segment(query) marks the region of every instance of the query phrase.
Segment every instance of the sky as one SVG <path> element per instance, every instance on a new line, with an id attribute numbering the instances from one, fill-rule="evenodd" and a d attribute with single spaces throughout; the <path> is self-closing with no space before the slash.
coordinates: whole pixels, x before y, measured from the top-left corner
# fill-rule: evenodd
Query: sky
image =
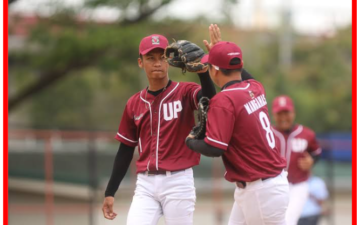
<path id="1" fill-rule="evenodd" d="M 250 0 L 239 0 L 239 3 L 230 8 L 224 10 L 231 16 L 233 24 L 238 27 L 246 29 L 256 26 L 269 27 L 278 27 L 281 23 L 281 14 L 284 3 L 290 10 L 293 29 L 300 33 L 315 35 L 332 34 L 336 28 L 345 26 L 351 23 L 351 0 Z M 173 0 L 173 2 L 159 10 L 153 18 L 161 20 L 169 16 L 182 19 L 193 19 L 203 15 L 215 23 L 224 18 L 224 14 L 221 5 L 222 0 Z M 26 0 L 17 0 L 19 1 L 11 6 L 10 11 L 32 12 L 41 10 L 46 10 L 46 5 L 58 2 L 65 2 L 70 5 L 78 6 L 82 4 L 83 0 L 34 0 L 30 1 Z M 115 20 L 121 14 L 116 10 L 103 7 L 90 14 L 95 18 L 105 20 Z"/>
<path id="2" fill-rule="evenodd" d="M 231 8 L 229 13 L 232 15 L 234 25 L 245 28 L 249 28 L 255 25 L 254 18 L 257 11 L 262 23 L 269 27 L 277 27 L 281 22 L 281 14 L 284 2 L 291 10 L 292 18 L 292 24 L 294 29 L 302 33 L 317 34 L 322 33 L 331 32 L 337 27 L 347 25 L 351 23 L 351 14 L 352 4 L 351 0 L 269 0 L 240 0 L 238 4 Z M 164 9 L 162 13 L 166 15 L 166 13 L 175 17 L 182 18 L 195 18 L 199 15 L 205 15 L 209 18 L 221 18 L 222 13 L 219 9 L 221 0 L 178 0 Z"/>

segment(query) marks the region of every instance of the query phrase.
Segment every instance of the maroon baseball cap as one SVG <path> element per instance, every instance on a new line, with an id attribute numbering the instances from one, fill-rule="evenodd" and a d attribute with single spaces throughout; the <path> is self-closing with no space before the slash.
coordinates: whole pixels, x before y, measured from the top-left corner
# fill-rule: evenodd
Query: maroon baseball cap
<path id="1" fill-rule="evenodd" d="M 292 100 L 289 96 L 283 95 L 277 97 L 273 100 L 272 109 L 273 113 L 277 113 L 281 111 L 294 111 L 294 105 Z"/>
<path id="2" fill-rule="evenodd" d="M 157 34 L 152 34 L 152 35 L 145 37 L 141 40 L 139 47 L 139 54 L 144 55 L 156 48 L 159 48 L 164 49 L 168 46 L 168 42 L 167 38 L 161 35 Z"/>
<path id="3" fill-rule="evenodd" d="M 202 65 L 203 64 L 208 63 L 208 60 L 209 54 L 207 54 L 203 56 L 201 60 Z"/>
<path id="4" fill-rule="evenodd" d="M 234 43 L 225 41 L 221 41 L 214 45 L 211 49 L 208 55 L 206 55 L 202 58 L 201 62 L 204 63 L 209 63 L 213 65 L 214 66 L 224 69 L 241 69 L 243 66 L 242 54 L 242 50 Z M 240 63 L 236 64 L 231 64 L 231 62 L 234 58 L 238 58 L 240 59 Z"/>

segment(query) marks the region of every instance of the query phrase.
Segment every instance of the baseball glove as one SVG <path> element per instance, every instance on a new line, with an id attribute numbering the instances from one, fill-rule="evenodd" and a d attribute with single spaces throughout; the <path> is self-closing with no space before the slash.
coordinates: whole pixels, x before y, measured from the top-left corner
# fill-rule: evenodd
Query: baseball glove
<path id="1" fill-rule="evenodd" d="M 209 98 L 205 97 L 201 97 L 198 104 L 198 122 L 196 126 L 194 126 L 190 133 L 190 134 L 194 136 L 194 139 L 204 139 L 205 137 L 206 130 L 207 114 L 209 107 Z"/>
<path id="2" fill-rule="evenodd" d="M 192 72 L 197 72 L 205 69 L 209 66 L 204 64 L 200 62 L 202 57 L 205 55 L 204 51 L 197 45 L 186 40 L 182 40 L 176 41 L 174 41 L 171 45 L 167 46 L 164 53 L 167 61 L 171 66 L 181 68 L 183 73 L 187 71 Z"/>

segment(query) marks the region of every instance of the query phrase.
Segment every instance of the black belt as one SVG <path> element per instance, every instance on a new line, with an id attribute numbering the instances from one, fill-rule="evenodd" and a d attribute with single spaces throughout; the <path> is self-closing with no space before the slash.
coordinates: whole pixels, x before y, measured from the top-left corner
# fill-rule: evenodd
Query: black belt
<path id="1" fill-rule="evenodd" d="M 167 171 L 161 170 L 157 171 L 149 171 L 141 172 L 142 174 L 149 175 L 166 175 Z M 170 171 L 171 174 L 177 174 L 175 173 L 186 171 L 184 170 L 178 170 L 176 171 Z"/>
<path id="2" fill-rule="evenodd" d="M 246 182 L 244 181 L 237 181 L 236 183 L 237 187 L 244 189 L 246 188 Z M 269 178 L 261 178 L 262 181 L 266 180 L 272 177 L 267 177 Z"/>

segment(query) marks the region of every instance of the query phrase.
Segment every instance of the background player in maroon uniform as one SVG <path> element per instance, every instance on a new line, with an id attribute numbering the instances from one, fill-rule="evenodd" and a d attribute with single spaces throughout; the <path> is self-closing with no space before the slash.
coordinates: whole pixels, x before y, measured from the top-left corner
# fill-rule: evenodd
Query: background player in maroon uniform
<path id="1" fill-rule="evenodd" d="M 318 144 L 315 134 L 311 129 L 299 124 L 295 124 L 295 113 L 293 101 L 290 97 L 283 95 L 284 96 L 279 96 L 274 99 L 272 109 L 274 119 L 276 124 L 273 128 L 273 131 L 277 140 L 277 146 L 280 151 L 282 156 L 286 158 L 287 162 L 288 179 L 290 186 L 290 199 L 286 217 L 288 225 L 296 225 L 309 194 L 307 181 L 310 175 L 310 172 L 314 162 L 318 160 L 321 153 L 321 149 Z"/>
<path id="2" fill-rule="evenodd" d="M 136 163 L 137 169 L 137 182 L 134 197 L 128 215 L 127 224 L 136 225 L 155 225 L 163 214 L 167 225 L 173 225 L 177 224 L 182 225 L 192 224 L 193 213 L 195 204 L 195 191 L 192 167 L 199 164 L 200 155 L 188 149 L 183 141 L 194 125 L 193 111 L 197 106 L 198 99 L 203 96 L 211 97 L 217 94 L 208 73 L 199 74 L 201 86 L 195 83 L 185 82 L 175 82 L 170 80 L 168 74 L 168 65 L 164 56 L 164 50 L 169 43 L 163 35 L 153 34 L 142 39 L 140 43 L 138 64 L 146 73 L 149 83 L 148 87 L 130 97 L 126 105 L 116 137 L 121 143 L 115 159 L 113 170 L 105 194 L 103 209 L 104 216 L 108 219 L 114 219 L 116 214 L 113 210 L 114 196 L 128 168 L 133 157 L 135 147 L 138 146 L 139 158 Z M 215 41 L 212 34 L 209 46 Z M 209 33 L 217 31 L 211 29 Z"/>
<path id="3" fill-rule="evenodd" d="M 185 142 L 189 148 L 204 155 L 214 157 L 222 156 L 226 170 L 225 179 L 237 185 L 234 196 L 235 200 L 229 220 L 229 224 L 254 225 L 266 224 L 277 225 L 285 225 L 285 213 L 288 203 L 288 187 L 287 174 L 284 170 L 286 164 L 275 145 L 275 138 L 271 129 L 264 89 L 261 83 L 255 80 L 250 75 L 242 76 L 243 63 L 241 50 L 236 44 L 229 42 L 219 42 L 210 50 L 209 55 L 204 58 L 203 63 L 207 60 L 210 66 L 209 70 L 211 78 L 216 85 L 221 87 L 221 91 L 210 100 L 208 115 L 206 137 L 202 140 L 195 140 L 190 134 Z"/>

